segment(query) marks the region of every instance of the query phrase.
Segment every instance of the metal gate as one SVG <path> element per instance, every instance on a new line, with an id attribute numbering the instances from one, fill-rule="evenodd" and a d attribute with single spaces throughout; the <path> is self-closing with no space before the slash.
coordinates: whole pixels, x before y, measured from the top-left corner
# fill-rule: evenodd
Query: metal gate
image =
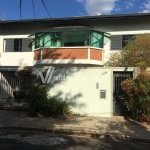
<path id="1" fill-rule="evenodd" d="M 0 74 L 0 108 L 15 108 L 13 107 L 22 108 L 26 108 L 28 107 L 28 103 L 26 101 L 26 92 L 22 90 L 21 91 L 20 85 L 23 79 L 22 78 L 18 78 L 15 76 L 15 72 L 13 71 L 1 71 Z"/>
<path id="2" fill-rule="evenodd" d="M 130 114 L 125 105 L 124 104 L 124 100 L 125 94 L 121 87 L 121 82 L 125 80 L 125 79 L 132 78 L 132 72 L 114 72 L 113 75 L 113 101 L 114 99 L 113 103 L 114 107 L 113 108 L 114 115 L 130 115 Z"/>

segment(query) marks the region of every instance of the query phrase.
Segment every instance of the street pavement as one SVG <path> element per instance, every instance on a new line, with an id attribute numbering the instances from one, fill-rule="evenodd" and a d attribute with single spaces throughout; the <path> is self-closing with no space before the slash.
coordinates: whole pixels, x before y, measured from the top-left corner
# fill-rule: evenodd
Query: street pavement
<path id="1" fill-rule="evenodd" d="M 42 132 L 22 131 L 16 131 L 12 130 L 4 131 L 0 130 L 0 150 L 149 150 L 150 146 L 150 143 L 138 142 L 121 140 L 105 139 L 92 138 L 83 136 L 75 136 L 55 134 Z"/>
<path id="2" fill-rule="evenodd" d="M 150 125 L 144 123 L 140 123 L 128 117 L 119 116 L 115 116 L 110 118 L 104 117 L 82 116 L 74 116 L 67 119 L 54 118 L 48 117 L 37 117 L 33 118 L 28 115 L 27 111 L 20 111 L 4 110 L 0 110 L 0 129 L 3 129 L 10 130 L 8 129 L 19 130 L 40 131 L 45 132 L 63 134 L 76 135 L 80 135 L 98 138 L 103 138 L 124 140 L 128 140 L 144 142 L 150 142 Z"/>

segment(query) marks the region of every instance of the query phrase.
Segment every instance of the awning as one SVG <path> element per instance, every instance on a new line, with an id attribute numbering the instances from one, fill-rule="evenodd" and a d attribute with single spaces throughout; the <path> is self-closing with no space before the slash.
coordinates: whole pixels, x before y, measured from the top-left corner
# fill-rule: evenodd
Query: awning
<path id="1" fill-rule="evenodd" d="M 77 31 L 75 32 L 80 31 L 93 31 L 100 32 L 104 33 L 104 36 L 106 36 L 110 37 L 111 36 L 110 33 L 105 32 L 103 31 L 97 30 L 92 27 L 82 26 L 63 26 L 59 27 L 55 27 L 47 29 L 41 32 L 37 32 L 28 36 L 30 38 L 35 38 L 35 34 L 39 33 L 48 32 L 74 32 Z"/>

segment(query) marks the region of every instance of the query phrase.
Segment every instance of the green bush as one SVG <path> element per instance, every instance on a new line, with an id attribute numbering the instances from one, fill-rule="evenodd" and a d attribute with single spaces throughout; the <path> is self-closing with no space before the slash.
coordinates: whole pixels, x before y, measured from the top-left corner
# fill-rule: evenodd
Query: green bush
<path id="1" fill-rule="evenodd" d="M 71 107 L 69 103 L 60 99 L 56 97 L 49 97 L 51 98 L 47 99 L 47 101 L 42 107 L 42 109 L 40 113 L 44 116 L 57 117 L 67 117 L 71 115 L 72 114 Z"/>
<path id="2" fill-rule="evenodd" d="M 141 71 L 135 79 L 126 80 L 121 83 L 122 88 L 128 96 L 125 102 L 126 105 L 129 111 L 131 111 L 133 115 L 133 117 L 139 118 L 144 117 L 150 117 L 150 71 L 144 71 L 146 70 L 142 71 Z"/>
<path id="3" fill-rule="evenodd" d="M 40 114 L 47 117 L 64 117 L 64 118 L 68 117 L 72 114 L 71 107 L 69 103 L 60 99 L 56 97 L 44 98 L 38 97 L 34 97 L 30 100 L 29 115 L 35 117 L 39 115 L 37 114 Z"/>
<path id="4" fill-rule="evenodd" d="M 67 117 L 71 115 L 72 113 L 70 104 L 68 102 L 64 101 L 63 100 L 56 97 L 53 97 L 47 98 L 46 94 L 47 93 L 43 94 L 45 91 L 45 87 L 43 86 L 38 86 L 36 90 L 36 88 L 32 91 L 33 93 L 31 98 L 29 102 L 30 102 L 29 112 L 30 116 L 34 116 L 32 117 L 38 116 L 38 114 L 40 114 L 44 116 L 55 117 Z"/>
<path id="5" fill-rule="evenodd" d="M 28 91 L 28 96 L 25 98 L 28 100 L 29 104 L 29 115 L 35 117 L 39 115 L 37 114 L 40 114 L 44 116 L 57 117 L 66 117 L 72 114 L 71 109 L 71 107 L 69 103 L 60 99 L 56 97 L 52 97 L 48 98 L 48 86 L 47 84 L 43 84 L 40 77 L 35 74 L 32 74 L 32 67 L 24 67 L 16 72 L 16 76 L 23 79 L 21 85 L 22 89 L 26 91 Z M 47 72 L 43 72 L 44 75 Z"/>
<path id="6" fill-rule="evenodd" d="M 46 102 L 47 96 L 47 86 L 43 85 L 40 85 L 36 86 L 34 88 L 34 85 L 30 91 L 29 98 L 28 96 L 29 108 L 29 115 L 32 116 L 33 116 L 33 117 L 38 115 L 38 113 L 40 113 L 43 108 L 43 105 L 45 105 L 47 101 Z"/>

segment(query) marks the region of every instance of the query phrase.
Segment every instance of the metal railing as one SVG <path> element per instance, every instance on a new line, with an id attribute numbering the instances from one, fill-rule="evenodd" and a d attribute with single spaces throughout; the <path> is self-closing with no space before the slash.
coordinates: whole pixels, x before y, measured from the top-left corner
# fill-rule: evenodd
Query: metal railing
<path id="1" fill-rule="evenodd" d="M 18 78 L 15 76 L 15 72 L 13 71 L 1 71 L 0 74 L 0 108 L 16 107 L 20 108 L 23 107 L 27 108 L 28 106 L 27 100 L 26 99 L 27 95 L 26 95 L 27 93 L 25 91 L 21 90 L 21 86 L 20 86 L 23 79 L 24 78 Z"/>

